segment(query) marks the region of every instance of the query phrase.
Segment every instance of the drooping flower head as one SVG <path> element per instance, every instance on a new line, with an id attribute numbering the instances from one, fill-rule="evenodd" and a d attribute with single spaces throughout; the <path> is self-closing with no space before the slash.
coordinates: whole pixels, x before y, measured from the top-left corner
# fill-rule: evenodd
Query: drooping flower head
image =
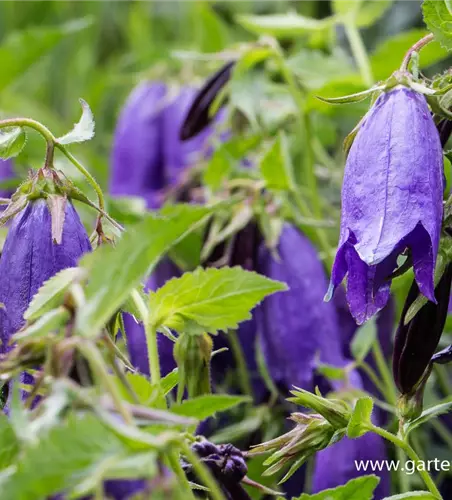
<path id="1" fill-rule="evenodd" d="M 332 271 L 330 295 L 347 274 L 347 298 L 351 312 L 358 324 L 362 324 L 386 304 L 389 297 L 390 282 L 389 277 L 396 267 L 397 257 L 408 248 L 412 259 L 416 281 L 421 292 L 431 301 L 435 302 L 433 276 L 438 248 L 442 218 L 443 174 L 442 150 L 439 136 L 424 96 L 402 86 L 398 86 L 390 91 L 380 95 L 362 122 L 349 152 L 346 164 L 342 192 L 342 213 L 339 245 Z"/>

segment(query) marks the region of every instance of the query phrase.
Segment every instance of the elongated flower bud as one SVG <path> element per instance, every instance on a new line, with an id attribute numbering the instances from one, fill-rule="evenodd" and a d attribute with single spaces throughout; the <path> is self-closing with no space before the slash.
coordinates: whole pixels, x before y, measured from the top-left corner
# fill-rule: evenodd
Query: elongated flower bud
<path id="1" fill-rule="evenodd" d="M 209 111 L 211 106 L 218 95 L 231 78 L 232 71 L 235 65 L 235 61 L 230 61 L 223 66 L 207 80 L 197 93 L 186 115 L 180 130 L 180 139 L 184 141 L 190 139 L 202 131 L 211 123 L 214 118 Z"/>
<path id="2" fill-rule="evenodd" d="M 435 290 L 436 303 L 427 302 L 407 325 L 405 322 L 405 317 L 410 307 L 419 295 L 419 289 L 416 282 L 412 284 L 403 309 L 396 336 L 393 359 L 393 369 L 394 379 L 398 388 L 402 394 L 410 394 L 421 379 L 437 347 L 445 325 L 448 309 L 452 277 L 452 265 L 449 264 Z"/>
<path id="3" fill-rule="evenodd" d="M 383 308 L 389 299 L 390 277 L 396 267 L 396 259 L 406 248 L 410 248 L 416 281 L 422 294 L 435 303 L 433 279 L 442 220 L 443 170 L 443 157 L 439 135 L 424 96 L 404 87 L 399 86 L 379 97 L 362 122 L 350 150 L 347 160 L 342 191 L 342 210 L 340 240 L 332 272 L 329 294 L 338 286 L 348 273 L 347 286 L 347 297 L 351 312 L 359 325 Z"/>

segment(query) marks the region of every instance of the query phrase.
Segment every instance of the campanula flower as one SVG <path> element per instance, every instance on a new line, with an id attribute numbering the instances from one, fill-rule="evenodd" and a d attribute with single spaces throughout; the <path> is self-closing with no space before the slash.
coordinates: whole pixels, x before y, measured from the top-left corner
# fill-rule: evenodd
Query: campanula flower
<path id="1" fill-rule="evenodd" d="M 24 323 L 23 315 L 31 300 L 43 283 L 64 268 L 76 266 L 79 259 L 84 253 L 91 250 L 89 239 L 77 213 L 70 201 L 66 203 L 62 240 L 60 244 L 56 243 L 52 236 L 52 224 L 51 215 L 46 200 L 41 199 L 29 202 L 25 209 L 15 216 L 11 224 L 5 243 L 0 261 L 0 301 L 4 306 L 0 311 L 0 335 L 1 341 L 0 352 L 5 353 L 9 348 L 9 343 L 13 334 L 23 327 Z"/>
<path id="2" fill-rule="evenodd" d="M 389 299 L 390 277 L 397 264 L 397 259 L 408 247 L 412 259 L 415 277 L 421 293 L 431 301 L 435 302 L 433 278 L 438 249 L 443 210 L 442 206 L 443 184 L 443 159 L 440 138 L 424 96 L 404 87 L 399 86 L 380 95 L 361 123 L 347 158 L 342 191 L 342 212 L 339 244 L 331 276 L 330 295 L 347 275 L 347 298 L 351 312 L 357 323 L 361 324 L 383 308 Z"/>
<path id="3" fill-rule="evenodd" d="M 145 82 L 139 84 L 129 96 L 119 117 L 115 132 L 111 157 L 111 168 L 110 191 L 112 195 L 127 195 L 142 196 L 146 201 L 149 208 L 156 208 L 160 205 L 161 191 L 166 185 L 164 166 L 165 165 L 164 154 L 163 113 L 167 105 L 167 89 L 165 84 L 158 82 Z"/>

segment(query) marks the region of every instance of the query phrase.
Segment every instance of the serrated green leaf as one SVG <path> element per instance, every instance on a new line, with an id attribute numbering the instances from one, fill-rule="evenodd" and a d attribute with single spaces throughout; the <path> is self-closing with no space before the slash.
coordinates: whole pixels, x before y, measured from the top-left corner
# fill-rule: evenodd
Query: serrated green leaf
<path id="1" fill-rule="evenodd" d="M 231 268 L 226 267 L 219 269 L 212 268 L 206 269 L 199 268 L 191 273 L 186 273 L 181 277 L 170 280 L 165 285 L 155 292 L 150 292 L 150 321 L 155 327 L 166 326 L 182 333 L 187 323 L 194 322 L 207 332 L 214 333 L 220 330 L 236 329 L 239 323 L 251 318 L 250 310 L 268 295 L 287 288 L 283 283 L 271 280 L 256 273 L 247 271 L 239 267 Z"/>
<path id="2" fill-rule="evenodd" d="M 17 456 L 19 452 L 19 443 L 13 428 L 5 414 L 0 413 L 0 471 L 11 465 Z"/>
<path id="3" fill-rule="evenodd" d="M 368 432 L 368 427 L 371 423 L 371 417 L 373 406 L 373 402 L 372 398 L 368 397 L 364 397 L 359 399 L 356 403 L 351 417 L 349 423 L 347 427 L 347 436 L 351 438 L 355 438 L 359 437 Z"/>
<path id="4" fill-rule="evenodd" d="M 432 419 L 444 414 L 449 413 L 452 409 L 452 399 L 448 402 L 439 404 L 431 407 L 424 410 L 420 416 L 413 420 L 405 424 L 404 428 L 406 435 L 412 431 L 416 428 Z"/>
<path id="5" fill-rule="evenodd" d="M 436 40 L 448 51 L 452 50 L 452 14 L 449 10 L 444 0 L 424 0 L 422 7 L 424 20 L 427 27 L 434 35 Z"/>
<path id="6" fill-rule="evenodd" d="M 13 82 L 16 78 L 20 76 L 31 66 L 36 63 L 47 53 L 69 34 L 77 32 L 87 27 L 92 23 L 87 19 L 80 19 L 55 27 L 25 29 L 25 30 L 11 33 L 0 45 L 0 68 L 8 68 L 8 71 L 2 71 L 0 75 L 0 91 Z"/>
<path id="7" fill-rule="evenodd" d="M 431 493 L 427 491 L 413 491 L 391 496 L 390 497 L 386 497 L 382 500 L 438 500 L 438 498 Z"/>
<path id="8" fill-rule="evenodd" d="M 296 499 L 291 500 L 373 500 L 373 493 L 377 486 L 380 480 L 380 478 L 374 475 L 366 475 L 349 481 L 345 484 L 332 489 L 328 489 L 313 495 L 310 495 L 305 493 Z"/>
<path id="9" fill-rule="evenodd" d="M 293 190 L 295 186 L 292 163 L 288 149 L 287 138 L 283 132 L 280 132 L 277 138 L 272 145 L 267 151 L 260 162 L 260 168 L 267 187 L 270 189 L 283 190 Z"/>
<path id="10" fill-rule="evenodd" d="M 65 145 L 73 143 L 88 141 L 94 137 L 95 128 L 95 124 L 93 114 L 87 102 L 82 99 L 78 99 L 82 107 L 82 115 L 80 119 L 74 126 L 72 130 L 68 133 L 61 137 L 57 138 L 57 141 L 61 144 Z"/>
<path id="11" fill-rule="evenodd" d="M 250 32 L 260 35 L 265 34 L 274 36 L 278 38 L 290 38 L 317 32 L 325 31 L 334 25 L 335 18 L 328 17 L 321 20 L 302 16 L 295 13 L 290 13 L 286 14 L 278 14 L 259 16 L 242 15 L 237 17 L 237 22 Z"/>
<path id="12" fill-rule="evenodd" d="M 210 395 L 204 395 L 183 401 L 182 403 L 171 406 L 171 412 L 181 416 L 192 417 L 199 420 L 203 420 L 214 415 L 215 413 L 228 410 L 240 404 L 252 401 L 248 396 L 240 396 L 212 394 Z"/>
<path id="13" fill-rule="evenodd" d="M 0 158 L 5 160 L 17 156 L 22 150 L 25 145 L 26 141 L 26 135 L 25 130 L 21 127 L 10 127 L 4 128 L 0 131 Z"/>
<path id="14" fill-rule="evenodd" d="M 56 274 L 42 285 L 34 296 L 28 308 L 24 314 L 24 319 L 28 321 L 33 321 L 37 319 L 45 313 L 50 311 L 63 303 L 64 297 L 71 284 L 83 277 L 84 271 L 80 268 L 75 267 L 62 270 Z"/>
<path id="15" fill-rule="evenodd" d="M 407 50 L 419 40 L 425 36 L 428 32 L 422 29 L 413 29 L 396 35 L 383 41 L 370 56 L 370 62 L 374 78 L 378 81 L 389 77 L 394 71 L 398 69 L 403 58 Z M 437 41 L 433 41 L 420 50 L 419 66 L 421 70 L 444 59 L 448 56 L 447 50 L 441 47 Z"/>
<path id="16" fill-rule="evenodd" d="M 77 316 L 76 330 L 85 336 L 94 336 L 126 300 L 133 288 L 137 287 L 142 279 L 149 274 L 162 256 L 166 252 L 183 237 L 203 223 L 211 212 L 208 208 L 191 205 L 176 205 L 163 210 L 157 215 L 147 215 L 144 220 L 125 232 L 116 247 L 103 246 L 91 254 L 85 255 L 81 261 L 80 265 L 90 270 L 90 280 L 85 290 L 86 304 Z"/>
<path id="17" fill-rule="evenodd" d="M 45 313 L 35 322 L 14 334 L 14 341 L 19 342 L 25 340 L 36 339 L 40 337 L 45 336 L 52 332 L 58 330 L 66 324 L 70 317 L 70 313 L 65 307 L 60 307 Z"/>
<path id="18" fill-rule="evenodd" d="M 363 325 L 358 328 L 353 338 L 350 346 L 351 352 L 353 356 L 356 360 L 361 361 L 366 357 L 373 345 L 377 337 L 377 329 L 375 320 L 371 319 Z"/>

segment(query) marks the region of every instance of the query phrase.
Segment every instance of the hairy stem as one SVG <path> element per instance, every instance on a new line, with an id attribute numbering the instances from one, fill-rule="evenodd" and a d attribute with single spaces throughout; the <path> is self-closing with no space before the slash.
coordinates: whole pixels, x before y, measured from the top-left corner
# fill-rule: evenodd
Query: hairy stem
<path id="1" fill-rule="evenodd" d="M 423 47 L 429 43 L 434 40 L 434 34 L 430 33 L 425 36 L 417 42 L 409 49 L 405 55 L 400 68 L 401 71 L 407 71 L 409 63 L 414 52 L 417 52 Z"/>

